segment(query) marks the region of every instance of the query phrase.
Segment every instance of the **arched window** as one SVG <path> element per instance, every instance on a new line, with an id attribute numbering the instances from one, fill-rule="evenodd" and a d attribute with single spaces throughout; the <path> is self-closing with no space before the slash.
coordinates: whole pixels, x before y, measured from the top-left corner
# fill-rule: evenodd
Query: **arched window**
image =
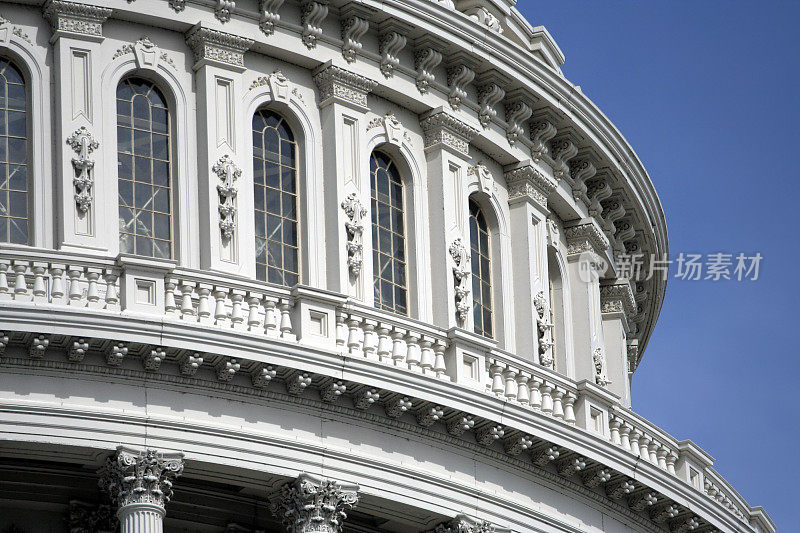
<path id="1" fill-rule="evenodd" d="M 287 286 L 292 286 L 299 282 L 297 191 L 297 145 L 292 131 L 282 117 L 270 110 L 263 109 L 256 112 L 253 118 L 253 147 L 256 273 L 258 279 Z"/>
<path id="2" fill-rule="evenodd" d="M 469 204 L 469 216 L 471 263 L 474 330 L 477 333 L 490 338 L 493 337 L 491 275 L 489 232 L 486 218 L 479 204 L 470 197 Z"/>
<path id="3" fill-rule="evenodd" d="M 408 310 L 406 279 L 406 244 L 405 240 L 403 184 L 397 167 L 389 156 L 379 151 L 373 151 L 370 160 L 371 206 L 373 257 L 375 307 L 406 315 Z"/>
<path id="4" fill-rule="evenodd" d="M 24 79 L 19 69 L 8 59 L 0 57 L 0 242 L 24 244 L 29 243 L 28 210 L 28 180 L 29 162 L 27 140 L 27 93 Z"/>
<path id="5" fill-rule="evenodd" d="M 165 259 L 172 259 L 171 172 L 170 114 L 164 94 L 151 82 L 141 78 L 131 77 L 121 81 L 117 88 L 118 189 L 119 213 L 120 252 Z"/>

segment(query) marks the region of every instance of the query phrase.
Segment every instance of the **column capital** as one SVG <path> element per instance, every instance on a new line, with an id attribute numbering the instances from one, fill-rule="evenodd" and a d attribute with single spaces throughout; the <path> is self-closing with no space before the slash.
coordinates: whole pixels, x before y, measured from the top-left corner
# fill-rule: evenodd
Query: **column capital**
<path id="1" fill-rule="evenodd" d="M 61 0 L 48 0 L 43 7 L 43 15 L 50 24 L 53 32 L 51 42 L 55 42 L 59 37 L 64 36 L 96 41 L 103 41 L 102 25 L 114 10 L 108 8 Z"/>
<path id="2" fill-rule="evenodd" d="M 554 192 L 557 187 L 557 182 L 537 169 L 529 160 L 506 168 L 504 173 L 508 188 L 509 203 L 521 200 L 532 202 L 543 209 L 547 211 L 547 197 Z"/>
<path id="3" fill-rule="evenodd" d="M 194 70 L 198 70 L 203 66 L 209 64 L 237 71 L 244 71 L 244 54 L 253 44 L 253 40 L 217 30 L 204 27 L 199 23 L 186 32 L 186 42 L 193 52 L 195 59 Z"/>
<path id="4" fill-rule="evenodd" d="M 601 306 L 601 311 L 604 315 L 609 314 L 624 314 L 626 318 L 631 319 L 636 313 L 637 308 L 632 289 L 629 282 L 625 281 L 621 283 L 604 284 L 600 286 Z"/>
<path id="5" fill-rule="evenodd" d="M 378 86 L 376 82 L 366 77 L 335 65 L 330 61 L 317 68 L 313 74 L 313 79 L 320 92 L 320 99 L 319 106 L 323 107 L 334 102 L 342 103 L 365 112 L 369 110 L 367 106 L 367 95 Z"/>
<path id="6" fill-rule="evenodd" d="M 429 531 L 426 533 L 512 533 L 511 529 L 503 527 L 499 527 L 487 521 L 474 518 L 461 514 L 450 520 L 438 525 L 435 529 Z"/>
<path id="7" fill-rule="evenodd" d="M 274 515 L 282 520 L 289 533 L 341 533 L 344 520 L 348 517 L 346 511 L 355 507 L 359 499 L 359 485 L 344 483 L 303 473 L 301 473 L 295 480 L 283 486 L 271 509 Z"/>
<path id="8" fill-rule="evenodd" d="M 479 133 L 477 129 L 458 119 L 440 107 L 423 114 L 420 122 L 424 135 L 424 145 L 426 150 L 440 146 L 454 151 L 460 156 L 469 156 L 469 143 Z"/>
<path id="9" fill-rule="evenodd" d="M 115 453 L 100 470 L 99 486 L 110 495 L 112 502 L 118 506 L 118 511 L 129 505 L 142 504 L 150 504 L 164 510 L 164 506 L 171 498 L 173 481 L 183 473 L 184 463 L 182 453 L 160 453 L 153 449 L 135 450 L 120 446 Z"/>
<path id="10" fill-rule="evenodd" d="M 602 257 L 610 245 L 608 239 L 598 225 L 593 219 L 581 221 L 574 225 L 565 228 L 565 235 L 567 242 L 567 252 L 568 256 L 578 256 L 583 253 L 588 252 L 593 252 Z"/>

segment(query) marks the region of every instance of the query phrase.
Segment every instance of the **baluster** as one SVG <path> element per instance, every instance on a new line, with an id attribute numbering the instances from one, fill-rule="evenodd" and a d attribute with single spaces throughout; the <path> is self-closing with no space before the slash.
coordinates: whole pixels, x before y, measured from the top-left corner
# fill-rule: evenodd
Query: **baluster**
<path id="1" fill-rule="evenodd" d="M 174 278 L 166 277 L 164 282 L 165 292 L 165 311 L 168 316 L 178 315 L 178 308 L 175 297 L 175 291 L 177 287 L 177 282 Z"/>
<path id="2" fill-rule="evenodd" d="M 503 372 L 503 377 L 505 382 L 504 387 L 504 395 L 507 400 L 512 401 L 516 401 L 518 394 L 518 388 L 516 379 L 517 371 L 507 366 Z"/>
<path id="3" fill-rule="evenodd" d="M 670 451 L 666 458 L 666 468 L 668 473 L 672 475 L 676 475 L 675 465 L 679 457 L 672 451 Z"/>
<path id="4" fill-rule="evenodd" d="M 118 309 L 119 299 L 117 287 L 117 282 L 119 275 L 114 269 L 109 268 L 104 270 L 104 274 L 103 275 L 105 283 L 105 309 Z M 174 305 L 174 291 L 172 295 Z"/>
<path id="5" fill-rule="evenodd" d="M 198 297 L 199 301 L 198 306 L 198 313 L 199 321 L 207 323 L 210 322 L 211 314 L 210 301 L 209 301 L 212 289 L 212 285 L 203 283 L 198 283 L 197 288 Z"/>
<path id="6" fill-rule="evenodd" d="M 540 388 L 541 393 L 542 397 L 542 411 L 547 414 L 552 415 L 553 413 L 553 400 L 551 395 L 552 387 L 547 382 L 543 382 Z"/>
<path id="7" fill-rule="evenodd" d="M 407 346 L 404 340 L 405 334 L 405 330 L 400 328 L 395 327 L 391 333 L 392 341 L 392 364 L 396 366 L 403 366 L 406 358 Z"/>
<path id="8" fill-rule="evenodd" d="M 213 295 L 215 300 L 214 315 L 214 324 L 220 326 L 224 326 L 227 322 L 228 317 L 226 305 L 226 301 L 228 296 L 228 289 L 220 286 L 214 286 Z"/>
<path id="9" fill-rule="evenodd" d="M 63 303 L 63 298 L 65 294 L 64 281 L 63 276 L 66 266 L 62 264 L 54 264 L 50 263 L 50 270 L 52 282 L 51 293 L 51 302 L 56 303 Z"/>
<path id="10" fill-rule="evenodd" d="M 14 292 L 15 294 L 14 298 L 18 300 L 24 300 L 27 295 L 28 291 L 27 283 L 25 277 L 28 267 L 28 262 L 20 260 L 13 260 L 13 267 L 15 274 Z"/>
<path id="11" fill-rule="evenodd" d="M 350 314 L 347 321 L 348 329 L 348 341 L 347 339 L 348 352 L 353 356 L 357 356 L 361 355 L 360 326 L 361 319 L 357 316 Z"/>
<path id="12" fill-rule="evenodd" d="M 336 346 L 343 350 L 346 345 L 348 329 L 345 323 L 345 313 L 341 310 L 337 308 L 335 317 L 336 323 Z"/>
<path id="13" fill-rule="evenodd" d="M 529 381 L 529 388 L 531 393 L 530 404 L 534 409 L 541 410 L 542 404 L 542 400 L 541 391 L 542 381 L 536 377 L 532 377 L 531 381 Z"/>
<path id="14" fill-rule="evenodd" d="M 405 338 L 407 349 L 406 362 L 410 370 L 417 372 L 421 372 L 421 356 L 419 343 L 420 339 L 420 334 L 413 332 L 409 332 Z"/>
<path id="15" fill-rule="evenodd" d="M 247 323 L 249 331 L 258 331 L 261 325 L 260 314 L 260 303 L 262 296 L 257 293 L 248 291 L 247 296 L 248 312 Z M 261 329 L 262 333 L 263 329 Z"/>
<path id="16" fill-rule="evenodd" d="M 232 301 L 231 319 L 232 327 L 239 329 L 243 329 L 244 320 L 244 316 L 242 308 L 242 303 L 245 296 L 245 291 L 237 289 L 233 289 L 231 292 L 231 303 Z"/>
<path id="17" fill-rule="evenodd" d="M 642 437 L 642 433 L 636 428 L 632 426 L 630 433 L 630 449 L 631 453 L 635 456 L 640 456 L 640 450 L 639 441 Z"/>
<path id="18" fill-rule="evenodd" d="M 530 405 L 530 393 L 528 385 L 528 380 L 531 378 L 521 372 L 516 376 L 517 384 L 517 400 L 520 404 L 525 405 Z"/>
<path id="19" fill-rule="evenodd" d="M 377 352 L 377 345 L 378 339 L 375 330 L 377 322 L 373 320 L 365 319 L 362 321 L 363 339 L 362 348 L 365 358 L 374 361 L 378 359 Z"/>
<path id="20" fill-rule="evenodd" d="M 43 262 L 34 262 L 32 269 L 34 276 L 33 293 L 34 301 L 46 301 L 47 293 L 46 295 L 45 275 L 47 271 L 48 264 Z"/>
<path id="21" fill-rule="evenodd" d="M 650 462 L 654 465 L 658 465 L 658 457 L 657 452 L 661 445 L 659 442 L 654 439 L 652 439 L 648 447 L 649 454 L 649 458 Z"/>
<path id="22" fill-rule="evenodd" d="M 297 340 L 293 332 L 293 328 L 290 315 L 291 303 L 288 299 L 281 299 L 279 302 L 281 316 L 280 323 L 280 337 L 289 340 Z"/>
<path id="23" fill-rule="evenodd" d="M 656 456 L 657 454 L 657 462 L 660 469 L 667 471 L 667 466 L 666 459 L 670 451 L 662 444 L 657 451 Z"/>
<path id="24" fill-rule="evenodd" d="M 640 450 L 639 455 L 644 461 L 650 461 L 650 457 L 648 448 L 652 440 L 648 435 L 643 435 L 639 440 L 639 446 Z"/>
<path id="25" fill-rule="evenodd" d="M 564 408 L 564 421 L 572 425 L 575 425 L 576 419 L 574 409 L 574 404 L 576 400 L 576 397 L 574 393 L 567 391 L 564 396 L 563 400 Z"/>
<path id="26" fill-rule="evenodd" d="M 442 340 L 437 340 L 434 346 L 435 357 L 433 370 L 438 378 L 444 378 L 446 373 L 446 366 L 444 354 L 446 349 L 446 345 Z"/>
<path id="27" fill-rule="evenodd" d="M 266 336 L 276 337 L 278 335 L 276 311 L 276 305 L 277 303 L 273 298 L 265 296 L 264 304 L 265 312 L 264 327 Z"/>
<path id="28" fill-rule="evenodd" d="M 620 427 L 619 431 L 620 439 L 620 445 L 625 451 L 630 451 L 631 447 L 630 438 L 631 427 L 628 423 L 623 422 Z"/>
<path id="29" fill-rule="evenodd" d="M 386 324 L 381 323 L 377 329 L 378 335 L 378 347 L 377 351 L 380 362 L 388 362 L 390 359 L 392 344 L 391 340 L 389 336 L 390 326 Z"/>
<path id="30" fill-rule="evenodd" d="M 193 320 L 195 316 L 196 312 L 193 301 L 193 293 L 195 288 L 195 284 L 187 281 L 183 281 L 180 286 L 182 296 L 181 299 L 181 318 L 185 320 Z"/>
<path id="31" fill-rule="evenodd" d="M 83 267 L 69 266 L 67 268 L 67 275 L 70 281 L 69 286 L 69 305 L 79 305 L 82 298 L 82 291 L 80 285 L 80 277 L 83 271 Z"/>
<path id="32" fill-rule="evenodd" d="M 497 396 L 503 395 L 505 391 L 505 385 L 502 374 L 503 367 L 496 359 L 489 359 L 489 371 L 491 379 L 490 391 Z"/>
<path id="33" fill-rule="evenodd" d="M 432 348 L 434 340 L 430 337 L 426 336 L 422 336 L 420 343 L 420 366 L 423 373 L 427 373 L 431 371 L 433 367 L 435 358 L 434 352 Z"/>
<path id="34" fill-rule="evenodd" d="M 0 260 L 0 299 L 5 300 L 11 299 L 11 296 L 8 283 L 8 272 L 10 268 L 10 262 L 7 260 Z"/>
<path id="35" fill-rule="evenodd" d="M 609 421 L 610 439 L 612 443 L 616 445 L 620 445 L 620 436 L 619 429 L 621 425 L 620 419 L 614 415 Z"/>
<path id="36" fill-rule="evenodd" d="M 96 268 L 86 268 L 86 277 L 88 282 L 87 295 L 88 306 L 95 308 L 100 306 L 100 298 L 98 286 L 98 281 L 102 274 L 102 269 Z"/>
<path id="37" fill-rule="evenodd" d="M 564 418 L 563 404 L 562 399 L 565 392 L 559 388 L 555 388 L 552 393 L 553 405 L 553 410 L 552 414 L 555 418 L 560 419 Z"/>

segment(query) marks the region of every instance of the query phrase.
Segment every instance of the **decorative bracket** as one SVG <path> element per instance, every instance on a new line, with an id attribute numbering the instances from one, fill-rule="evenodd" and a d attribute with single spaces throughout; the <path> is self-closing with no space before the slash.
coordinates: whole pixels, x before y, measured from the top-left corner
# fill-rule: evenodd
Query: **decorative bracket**
<path id="1" fill-rule="evenodd" d="M 259 23 L 259 27 L 264 34 L 268 36 L 273 34 L 274 32 L 275 23 L 280 20 L 280 15 L 278 11 L 283 5 L 285 0 L 260 0 L 259 3 L 260 18 Z"/>
<path id="2" fill-rule="evenodd" d="M 235 183 L 242 173 L 241 169 L 236 165 L 230 156 L 226 154 L 217 161 L 211 169 L 218 177 L 222 183 L 217 185 L 217 189 L 219 197 L 219 204 L 218 209 L 220 216 L 219 226 L 224 239 L 231 239 L 236 228 L 236 222 L 235 217 L 237 210 L 235 201 L 237 194 L 237 190 Z"/>
<path id="3" fill-rule="evenodd" d="M 223 24 L 230 21 L 232 11 L 235 7 L 235 2 L 232 0 L 217 0 L 215 8 L 215 17 Z"/>
<path id="4" fill-rule="evenodd" d="M 455 293 L 456 313 L 459 320 L 463 322 L 468 316 L 470 310 L 469 293 L 470 295 L 469 281 L 469 277 L 471 273 L 470 266 L 470 256 L 468 250 L 460 237 L 454 240 L 449 248 L 449 253 L 454 262 L 453 271 L 455 286 Z"/>
<path id="5" fill-rule="evenodd" d="M 357 3 L 351 3 L 344 6 L 340 11 L 341 21 L 342 53 L 345 60 L 349 63 L 355 62 L 357 53 L 362 49 L 361 39 L 369 28 L 369 19 L 373 11 Z"/>
<path id="6" fill-rule="evenodd" d="M 464 64 L 459 64 L 448 69 L 448 74 L 447 83 L 450 90 L 448 100 L 451 106 L 454 110 L 458 110 L 461 104 L 467 97 L 467 93 L 465 87 L 474 80 L 476 73 L 471 68 Z"/>
<path id="7" fill-rule="evenodd" d="M 328 3 L 324 1 L 311 1 L 303 4 L 301 8 L 302 42 L 310 49 L 316 47 L 317 41 L 323 34 L 321 24 L 327 16 L 329 11 Z"/>
<path id="8" fill-rule="evenodd" d="M 430 46 L 426 46 L 419 49 L 415 54 L 415 69 L 417 70 L 416 83 L 418 90 L 423 94 L 428 92 L 435 78 L 432 70 L 437 67 L 442 61 L 442 53 Z"/>
<path id="9" fill-rule="evenodd" d="M 399 64 L 399 60 L 398 56 L 407 43 L 407 37 L 397 31 L 388 31 L 381 36 L 379 51 L 381 56 L 381 64 L 380 69 L 384 76 L 388 78 L 393 75 L 393 71 Z"/>
<path id="10" fill-rule="evenodd" d="M 367 215 L 367 211 L 358 198 L 357 193 L 352 193 L 340 204 L 349 220 L 345 222 L 348 237 L 347 246 L 348 257 L 347 261 L 350 273 L 355 278 L 359 277 L 362 266 L 363 258 L 363 232 L 364 228 L 363 219 Z"/>
<path id="11" fill-rule="evenodd" d="M 479 118 L 481 125 L 486 129 L 496 116 L 497 112 L 493 107 L 505 97 L 505 90 L 497 83 L 491 82 L 480 87 L 478 93 L 478 100 L 480 105 Z"/>
<path id="12" fill-rule="evenodd" d="M 75 189 L 74 195 L 77 208 L 81 213 L 86 213 L 91 207 L 93 200 L 92 188 L 94 181 L 92 172 L 94 167 L 95 161 L 90 158 L 91 153 L 99 147 L 99 142 L 95 140 L 87 128 L 82 126 L 69 137 L 66 142 L 79 156 L 72 158 L 72 164 L 75 172 L 75 176 L 73 182 Z"/>

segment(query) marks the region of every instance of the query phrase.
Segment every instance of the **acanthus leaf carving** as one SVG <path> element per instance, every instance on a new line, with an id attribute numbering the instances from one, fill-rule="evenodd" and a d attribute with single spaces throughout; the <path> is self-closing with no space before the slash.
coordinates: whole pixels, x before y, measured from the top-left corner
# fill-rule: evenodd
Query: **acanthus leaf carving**
<path id="1" fill-rule="evenodd" d="M 420 93 L 424 94 L 428 92 L 431 84 L 435 79 L 433 71 L 442 61 L 442 53 L 431 47 L 425 47 L 418 50 L 415 54 L 415 68 L 417 72 L 416 83 L 418 89 Z"/>
<path id="2" fill-rule="evenodd" d="M 471 308 L 469 296 L 470 292 L 470 284 L 469 277 L 471 274 L 470 255 L 460 236 L 453 241 L 449 247 L 449 253 L 454 262 L 453 271 L 455 286 L 455 295 L 456 313 L 459 320 L 463 322 L 468 316 Z"/>
<path id="3" fill-rule="evenodd" d="M 230 156 L 226 154 L 219 159 L 212 167 L 212 172 L 216 174 L 221 183 L 217 184 L 217 188 L 219 199 L 219 204 L 218 209 L 220 217 L 219 225 L 223 238 L 228 239 L 232 238 L 236 228 L 236 216 L 237 209 L 236 204 L 237 188 L 235 182 L 241 176 L 242 172 Z"/>
<path id="4" fill-rule="evenodd" d="M 569 168 L 568 164 L 569 160 L 576 156 L 578 152 L 577 148 L 568 138 L 561 138 L 550 143 L 550 154 L 554 164 L 553 169 L 554 175 L 556 179 L 562 179 L 569 175 Z"/>
<path id="5" fill-rule="evenodd" d="M 388 31 L 381 36 L 379 50 L 381 57 L 381 64 L 380 69 L 384 76 L 388 78 L 392 76 L 394 70 L 399 64 L 399 55 L 407 43 L 407 37 L 396 31 Z"/>
<path id="6" fill-rule="evenodd" d="M 348 219 L 345 223 L 345 227 L 347 232 L 347 249 L 348 255 L 347 262 L 350 273 L 355 278 L 359 276 L 361 271 L 363 260 L 363 238 L 364 224 L 363 219 L 367 216 L 367 211 L 359 199 L 357 193 L 352 193 L 340 204 Z"/>
<path id="7" fill-rule="evenodd" d="M 302 4 L 301 10 L 302 40 L 306 47 L 310 49 L 315 48 L 318 40 L 322 35 L 323 31 L 321 25 L 324 20 L 327 16 L 329 11 L 329 7 L 327 1 L 312 1 Z"/>
<path id="8" fill-rule="evenodd" d="M 449 113 L 442 111 L 438 111 L 423 118 L 420 122 L 424 135 L 424 142 L 425 148 L 430 148 L 439 144 L 446 146 L 464 155 L 469 155 L 469 144 L 478 132 L 476 129 L 459 120 Z"/>
<path id="9" fill-rule="evenodd" d="M 491 121 L 496 117 L 497 113 L 494 106 L 498 103 L 505 97 L 505 90 L 497 83 L 491 82 L 480 87 L 478 93 L 478 102 L 480 106 L 479 117 L 480 122 L 483 127 L 487 129 Z"/>
<path id="10" fill-rule="evenodd" d="M 545 117 L 532 123 L 530 130 L 530 137 L 533 143 L 531 151 L 534 161 L 537 162 L 544 156 L 549 156 L 549 142 L 557 133 L 557 129 L 553 123 Z"/>
<path id="11" fill-rule="evenodd" d="M 274 33 L 275 24 L 280 20 L 280 15 L 278 11 L 282 6 L 286 0 L 259 0 L 259 9 L 260 13 L 259 26 L 263 33 L 268 36 Z"/>
<path id="12" fill-rule="evenodd" d="M 509 144 L 514 145 L 519 138 L 524 132 L 522 124 L 529 119 L 532 114 L 532 108 L 524 101 L 520 99 L 507 104 L 505 109 L 507 126 L 507 137 Z"/>
<path id="13" fill-rule="evenodd" d="M 121 508 L 129 505 L 147 503 L 163 508 L 172 496 L 173 481 L 182 474 L 184 466 L 183 453 L 160 453 L 151 449 L 137 451 L 119 447 L 113 457 L 109 458 L 100 471 L 99 486 L 110 495 L 112 502 Z"/>
<path id="14" fill-rule="evenodd" d="M 367 108 L 367 95 L 377 86 L 377 82 L 360 75 L 334 65 L 327 65 L 314 72 L 313 79 L 320 92 L 320 102 L 323 103 L 332 98 L 339 99 L 362 108 Z"/>
<path id="15" fill-rule="evenodd" d="M 82 126 L 70 135 L 66 142 L 78 156 L 72 158 L 72 163 L 75 173 L 73 180 L 74 188 L 75 186 L 74 196 L 77 208 L 82 213 L 86 213 L 90 209 L 93 202 L 93 192 L 92 190 L 94 182 L 93 172 L 95 161 L 90 157 L 93 151 L 99 148 L 99 142 L 92 136 L 90 131 L 84 126 Z"/>
<path id="16" fill-rule="evenodd" d="M 465 65 L 461 64 L 448 69 L 448 77 L 447 82 L 450 92 L 448 96 L 448 100 L 451 106 L 454 110 L 458 110 L 463 102 L 467 97 L 466 86 L 474 80 L 476 74 L 474 70 Z"/>
<path id="17" fill-rule="evenodd" d="M 367 19 L 357 15 L 351 15 L 343 20 L 341 25 L 342 47 L 342 54 L 344 58 L 349 64 L 356 60 L 357 53 L 362 49 L 361 37 L 369 30 L 369 23 Z"/>
<path id="18" fill-rule="evenodd" d="M 499 527 L 487 521 L 473 518 L 462 514 L 457 516 L 451 520 L 438 525 L 435 529 L 429 531 L 426 533 L 511 533 L 511 529 Z"/>
<path id="19" fill-rule="evenodd" d="M 235 7 L 235 1 L 231 0 L 217 0 L 215 8 L 215 17 L 223 24 L 230 21 L 232 12 Z"/>
<path id="20" fill-rule="evenodd" d="M 62 0 L 48 0 L 43 7 L 43 14 L 54 32 L 72 34 L 79 34 L 94 38 L 102 38 L 102 26 L 106 19 L 112 14 L 113 9 Z"/>
<path id="21" fill-rule="evenodd" d="M 282 520 L 289 533 L 340 533 L 348 511 L 356 506 L 359 499 L 358 486 L 316 477 L 303 473 L 296 480 L 283 486 L 271 508 L 273 514 Z"/>

